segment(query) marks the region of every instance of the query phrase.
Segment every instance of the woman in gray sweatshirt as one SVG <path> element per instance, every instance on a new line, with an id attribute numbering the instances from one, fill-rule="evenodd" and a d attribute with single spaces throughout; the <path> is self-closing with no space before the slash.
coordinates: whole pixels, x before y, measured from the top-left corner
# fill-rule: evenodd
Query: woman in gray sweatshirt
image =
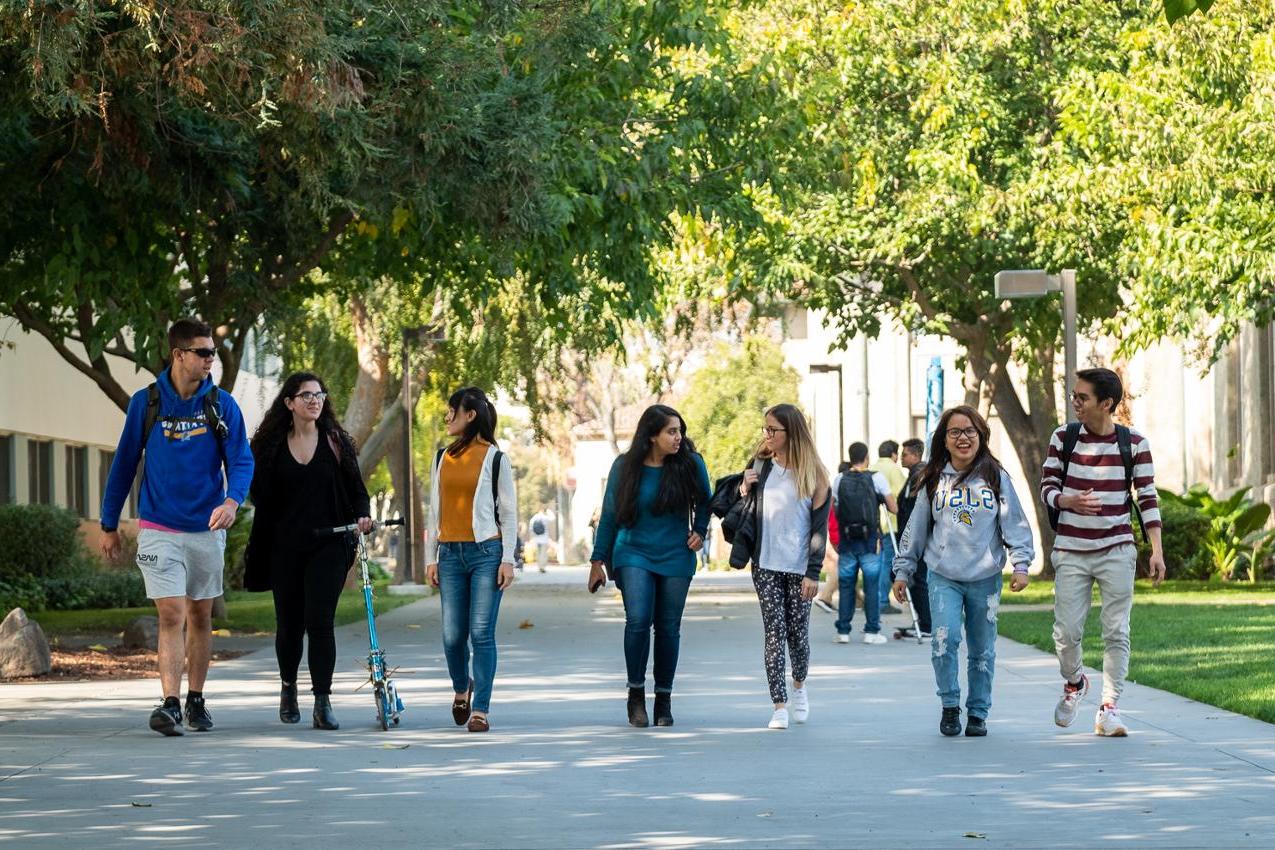
<path id="1" fill-rule="evenodd" d="M 949 737 L 961 733 L 958 669 L 962 624 L 968 645 L 968 684 L 966 736 L 986 736 L 986 718 L 990 710 L 1002 573 L 1007 558 L 1013 564 L 1012 591 L 1019 592 L 1028 585 L 1028 569 L 1034 557 L 1032 533 L 1012 482 L 989 449 L 989 426 L 974 408 L 960 405 L 944 412 L 932 437 L 928 462 L 915 487 L 919 499 L 904 531 L 893 566 L 895 597 L 903 602 L 906 587 L 922 558 L 929 567 L 929 598 L 932 616 L 932 661 L 942 707 L 940 732 Z"/>

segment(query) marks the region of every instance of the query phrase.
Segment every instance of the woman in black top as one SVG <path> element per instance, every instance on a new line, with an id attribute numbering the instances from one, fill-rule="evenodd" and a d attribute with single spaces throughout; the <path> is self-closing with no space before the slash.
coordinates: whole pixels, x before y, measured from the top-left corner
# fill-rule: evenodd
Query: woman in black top
<path id="1" fill-rule="evenodd" d="M 337 421 L 327 400 L 327 389 L 316 375 L 302 372 L 289 376 L 252 439 L 251 446 L 256 464 L 251 492 L 256 511 L 246 557 L 245 586 L 250 590 L 273 590 L 277 620 L 276 649 L 281 679 L 280 719 L 287 724 L 301 721 L 297 698 L 297 677 L 305 634 L 309 636 L 308 664 L 314 696 L 313 727 L 332 730 L 339 728 L 329 701 L 336 656 L 334 619 L 337 603 L 354 555 L 349 537 L 316 537 L 315 529 L 358 523 L 363 531 L 371 529 L 369 498 L 357 464 L 357 452 L 352 440 Z"/>

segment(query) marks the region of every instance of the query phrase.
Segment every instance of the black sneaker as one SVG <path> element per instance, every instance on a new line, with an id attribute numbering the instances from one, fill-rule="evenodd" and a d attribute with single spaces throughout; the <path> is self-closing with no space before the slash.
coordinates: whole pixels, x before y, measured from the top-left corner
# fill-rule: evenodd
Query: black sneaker
<path id="1" fill-rule="evenodd" d="M 938 730 L 945 736 L 958 736 L 961 732 L 960 711 L 959 707 L 944 707 L 942 710 L 942 715 Z"/>
<path id="2" fill-rule="evenodd" d="M 982 737 L 987 735 L 987 730 L 985 718 L 970 715 L 967 720 L 965 731 L 966 737 Z"/>
<path id="3" fill-rule="evenodd" d="M 192 731 L 203 732 L 211 730 L 214 726 L 212 718 L 206 707 L 204 697 L 188 697 L 185 706 L 184 714 L 186 727 Z"/>
<path id="4" fill-rule="evenodd" d="M 151 729 L 166 736 L 180 736 L 185 734 L 182 724 L 182 712 L 179 704 L 161 704 L 152 711 L 149 720 L 149 725 Z"/>

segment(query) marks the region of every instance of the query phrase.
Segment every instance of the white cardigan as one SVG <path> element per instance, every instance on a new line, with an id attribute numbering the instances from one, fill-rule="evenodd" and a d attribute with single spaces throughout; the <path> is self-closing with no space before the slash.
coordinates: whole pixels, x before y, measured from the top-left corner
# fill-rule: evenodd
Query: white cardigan
<path id="1" fill-rule="evenodd" d="M 492 462 L 497 450 L 494 446 L 489 446 L 479 475 L 473 502 L 472 527 L 476 541 L 488 540 L 499 534 L 502 540 L 502 563 L 513 563 L 517 536 L 517 503 L 513 473 L 508 454 L 503 455 L 498 479 L 499 503 L 499 516 L 497 520 L 492 487 Z M 437 564 L 439 547 L 439 498 L 441 454 L 431 477 L 431 496 L 427 519 L 426 552 L 426 565 Z"/>

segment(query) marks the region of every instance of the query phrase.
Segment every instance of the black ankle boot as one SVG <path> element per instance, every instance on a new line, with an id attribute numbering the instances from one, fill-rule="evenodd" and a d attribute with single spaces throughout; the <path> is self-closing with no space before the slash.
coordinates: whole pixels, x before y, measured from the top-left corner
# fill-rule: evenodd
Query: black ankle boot
<path id="1" fill-rule="evenodd" d="M 654 724 L 658 727 L 668 727 L 674 725 L 674 721 L 671 711 L 671 694 L 656 692 L 654 700 Z"/>
<path id="2" fill-rule="evenodd" d="M 283 723 L 292 724 L 299 723 L 301 716 L 298 703 L 298 694 L 296 684 L 283 683 L 280 694 L 279 718 Z"/>
<path id="3" fill-rule="evenodd" d="M 645 703 L 645 688 L 629 688 L 627 704 L 628 721 L 631 726 L 644 729 L 650 725 Z"/>
<path id="4" fill-rule="evenodd" d="M 942 735 L 947 736 L 955 736 L 961 733 L 960 711 L 959 707 L 943 707 L 939 729 Z"/>
<path id="5" fill-rule="evenodd" d="M 339 729 L 339 725 L 332 711 L 329 695 L 320 695 L 316 694 L 313 712 L 313 725 L 315 729 L 334 730 Z"/>

